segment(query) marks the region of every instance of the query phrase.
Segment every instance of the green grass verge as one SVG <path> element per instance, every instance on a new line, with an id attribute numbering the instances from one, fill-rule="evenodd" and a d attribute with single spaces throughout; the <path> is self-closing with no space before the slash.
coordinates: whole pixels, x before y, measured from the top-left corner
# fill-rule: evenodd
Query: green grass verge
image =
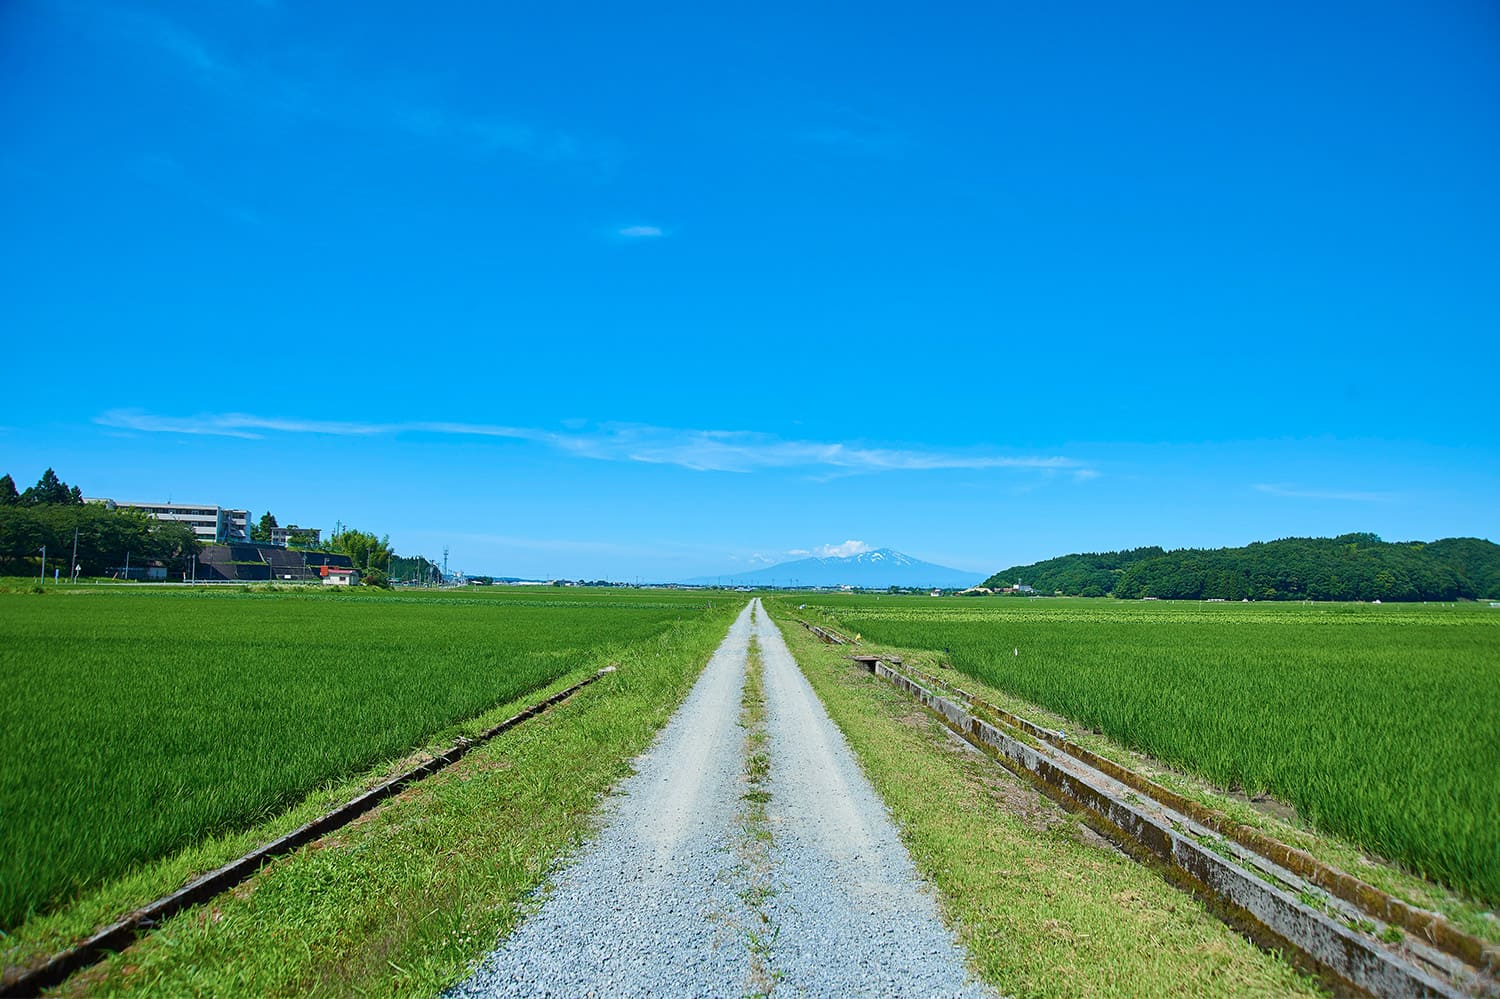
<path id="1" fill-rule="evenodd" d="M 123 953 L 67 982 L 63 994 L 240 995 L 430 995 L 460 980 L 520 919 L 549 868 L 587 836 L 598 804 L 680 702 L 723 635 L 736 609 L 724 606 L 675 624 L 663 633 L 618 650 L 621 669 L 554 709 L 475 750 L 457 765 L 421 783 L 339 833 L 273 863 L 239 890 L 174 918 Z"/>
<path id="2" fill-rule="evenodd" d="M 778 613 L 784 634 L 805 674 L 891 812 L 917 867 L 936 887 L 979 976 L 1010 996 L 1274 996 L 1319 994 L 1317 985 L 1279 958 L 1258 949 L 1215 918 L 1195 899 L 1169 886 L 1159 875 L 1119 854 L 987 758 L 960 746 L 932 716 L 889 685 L 852 666 L 846 648 L 825 646 Z"/>

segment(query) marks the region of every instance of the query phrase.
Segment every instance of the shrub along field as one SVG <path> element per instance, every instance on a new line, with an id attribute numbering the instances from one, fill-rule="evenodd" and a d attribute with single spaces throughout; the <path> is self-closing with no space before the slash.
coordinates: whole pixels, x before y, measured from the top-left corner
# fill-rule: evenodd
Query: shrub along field
<path id="1" fill-rule="evenodd" d="M 0 904 L 0 931 L 97 883 L 219 832 L 248 827 L 324 785 L 402 755 L 445 728 L 566 675 L 604 666 L 625 648 L 660 636 L 680 620 L 700 616 L 712 599 L 703 595 L 649 591 L 502 590 L 399 593 L 167 591 L 82 587 L 34 593 L 0 593 Z"/>
<path id="2" fill-rule="evenodd" d="M 1104 733 L 1142 752 L 1230 788 L 1273 792 L 1312 823 L 1492 905 L 1500 901 L 1500 611 L 1474 604 L 1436 605 L 1126 603 L 1100 600 L 947 599 L 819 595 L 799 616 L 820 613 L 842 630 L 876 642 L 909 649 L 946 650 L 954 668 Z"/>

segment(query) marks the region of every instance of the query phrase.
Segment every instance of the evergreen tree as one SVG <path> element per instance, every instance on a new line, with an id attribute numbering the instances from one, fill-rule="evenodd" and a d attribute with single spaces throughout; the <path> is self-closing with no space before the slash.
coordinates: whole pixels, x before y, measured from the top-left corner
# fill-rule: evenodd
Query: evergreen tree
<path id="1" fill-rule="evenodd" d="M 21 495 L 20 500 L 23 505 L 33 506 L 52 505 L 72 505 L 72 495 L 69 486 L 59 478 L 53 469 L 48 467 L 35 485 L 29 488 Z"/>
<path id="2" fill-rule="evenodd" d="M 13 478 L 10 474 L 5 474 L 0 480 L 0 507 L 20 504 L 20 497 Z"/>
<path id="3" fill-rule="evenodd" d="M 270 542 L 272 537 L 271 531 L 279 527 L 276 517 L 268 510 L 261 517 L 256 525 L 252 526 L 250 533 L 250 540 L 261 542 Z"/>

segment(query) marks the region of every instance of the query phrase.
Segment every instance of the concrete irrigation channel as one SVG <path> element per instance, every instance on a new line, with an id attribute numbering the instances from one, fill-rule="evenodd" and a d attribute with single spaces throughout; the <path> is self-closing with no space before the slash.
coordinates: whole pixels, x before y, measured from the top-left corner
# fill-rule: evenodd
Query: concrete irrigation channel
<path id="1" fill-rule="evenodd" d="M 956 734 L 1069 809 L 1135 857 L 1161 870 L 1171 881 L 1201 897 L 1224 918 L 1258 943 L 1279 949 L 1341 991 L 1380 996 L 1500 996 L 1500 950 L 1457 929 L 1438 914 L 1417 909 L 1356 878 L 1069 742 L 1063 733 L 1045 729 L 975 697 L 946 680 L 907 666 L 898 658 L 855 654 L 850 661 L 911 695 Z M 798 622 L 829 644 L 853 645 L 838 632 L 803 621 Z"/>
<path id="2" fill-rule="evenodd" d="M 935 902 L 925 891 L 887 813 L 795 662 L 776 627 L 754 600 L 740 615 L 684 703 L 610 803 L 599 832 L 570 865 L 557 872 L 539 907 L 451 996 L 715 996 L 752 994 L 980 996 L 993 994 L 966 974 L 964 954 L 939 919 Z M 747 671 L 757 669 L 763 691 L 764 721 L 753 752 L 741 716 Z M 747 817 L 748 773 L 767 769 L 761 819 Z"/>

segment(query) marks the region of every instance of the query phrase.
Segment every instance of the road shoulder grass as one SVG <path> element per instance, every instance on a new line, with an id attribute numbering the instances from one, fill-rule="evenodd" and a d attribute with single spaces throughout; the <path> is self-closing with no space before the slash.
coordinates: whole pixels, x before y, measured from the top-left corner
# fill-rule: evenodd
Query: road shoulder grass
<path id="1" fill-rule="evenodd" d="M 598 806 L 687 693 L 733 617 L 727 609 L 680 623 L 663 635 L 619 650 L 620 669 L 559 706 L 476 749 L 455 766 L 415 786 L 342 831 L 274 862 L 240 889 L 174 918 L 121 954 L 65 983 L 62 994 L 139 992 L 176 995 L 433 994 L 463 979 L 529 909 L 548 872 L 590 833 Z"/>
<path id="2" fill-rule="evenodd" d="M 1129 860 L 1003 769 L 952 738 L 944 727 L 892 687 L 851 666 L 847 649 L 825 646 L 784 617 L 778 623 L 802 669 L 888 807 L 920 872 L 935 885 L 979 976 L 1010 996 L 1317 995 L 1318 986 L 1277 956 L 1263 952 L 1216 919 L 1197 900 L 1173 888 L 1153 872 Z"/>

